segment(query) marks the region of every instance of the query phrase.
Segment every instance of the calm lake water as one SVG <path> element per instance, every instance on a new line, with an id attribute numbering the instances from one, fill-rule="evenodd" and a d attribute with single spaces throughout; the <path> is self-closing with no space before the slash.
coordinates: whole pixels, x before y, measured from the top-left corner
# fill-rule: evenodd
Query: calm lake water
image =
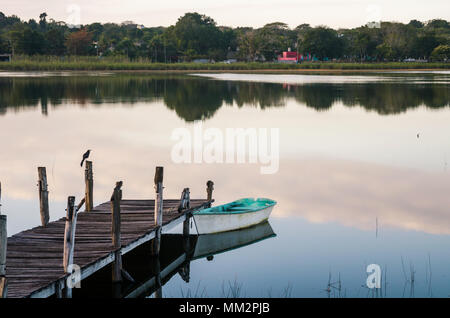
<path id="1" fill-rule="evenodd" d="M 208 74 L 177 75 L 85 73 L 0 73 L 0 180 L 2 184 L 2 213 L 8 214 L 8 235 L 40 224 L 37 185 L 37 166 L 47 166 L 51 220 L 63 217 L 67 195 L 76 195 L 78 201 L 84 194 L 84 170 L 78 165 L 85 149 L 92 149 L 91 158 L 94 162 L 95 205 L 108 200 L 116 180 L 123 180 L 124 198 L 154 198 L 153 180 L 154 166 L 165 166 L 165 198 L 179 198 L 183 187 L 190 187 L 192 198 L 205 198 L 206 180 L 214 180 L 216 205 L 244 197 L 270 197 L 278 202 L 270 218 L 269 231 L 245 233 L 255 243 L 215 255 L 209 262 L 204 256 L 191 262 L 189 284 L 176 275 L 163 286 L 164 297 L 194 296 L 305 297 L 450 297 L 450 72 L 409 73 L 382 72 L 369 74 L 339 75 Z M 183 127 L 193 131 L 202 122 L 202 128 L 280 128 L 279 169 L 275 174 L 260 174 L 260 164 L 203 163 L 177 164 L 171 158 L 173 130 Z M 366 266 L 377 263 L 382 269 L 382 289 L 377 292 L 366 287 Z"/>

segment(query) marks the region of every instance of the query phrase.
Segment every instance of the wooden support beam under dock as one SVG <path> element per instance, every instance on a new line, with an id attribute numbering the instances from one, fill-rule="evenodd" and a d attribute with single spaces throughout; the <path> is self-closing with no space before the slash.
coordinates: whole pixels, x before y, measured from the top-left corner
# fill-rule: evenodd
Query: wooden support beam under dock
<path id="1" fill-rule="evenodd" d="M 50 218 L 49 213 L 48 189 L 47 180 L 46 167 L 38 167 L 38 174 L 39 178 L 38 182 L 39 194 L 40 207 L 41 221 L 42 226 L 46 226 L 48 223 Z"/>
<path id="2" fill-rule="evenodd" d="M 120 200 L 120 245 L 119 250 L 117 242 L 113 242 L 111 228 L 112 224 L 111 201 L 106 202 L 94 208 L 89 212 L 82 212 L 77 215 L 71 199 L 70 204 L 71 212 L 76 215 L 76 229 L 73 249 L 73 264 L 79 266 L 81 270 L 80 276 L 82 280 L 109 264 L 114 263 L 118 250 L 122 256 L 140 245 L 154 238 L 158 228 L 164 231 L 168 231 L 177 225 L 186 221 L 186 216 L 191 214 L 194 210 L 209 207 L 212 201 L 189 199 L 189 208 L 179 211 L 180 205 L 180 199 L 161 201 L 163 220 L 155 220 L 155 200 Z M 13 235 L 7 239 L 6 274 L 8 285 L 7 298 L 33 297 L 48 297 L 54 295 L 61 295 L 61 290 L 67 287 L 66 281 L 70 274 L 65 272 L 63 262 L 66 222 L 66 218 L 62 218 L 56 221 L 48 223 L 45 227 L 41 226 Z M 85 204 L 89 207 L 90 196 L 87 192 Z M 70 261 L 64 264 L 70 266 Z"/>

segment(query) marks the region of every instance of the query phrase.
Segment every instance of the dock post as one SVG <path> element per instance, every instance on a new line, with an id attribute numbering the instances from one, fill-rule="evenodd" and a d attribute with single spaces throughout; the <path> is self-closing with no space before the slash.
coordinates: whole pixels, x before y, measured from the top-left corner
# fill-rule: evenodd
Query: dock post
<path id="1" fill-rule="evenodd" d="M 38 167 L 38 178 L 39 176 L 38 184 L 39 190 L 40 210 L 41 222 L 42 226 L 46 226 L 48 224 L 49 220 L 49 214 L 48 193 L 48 186 L 47 181 L 46 168 L 44 167 Z"/>
<path id="2" fill-rule="evenodd" d="M 193 215 L 190 213 L 186 213 L 184 222 L 183 223 L 183 243 L 185 252 L 189 251 L 190 247 L 189 241 L 190 229 L 190 219 Z M 181 198 L 179 210 L 181 212 L 185 209 L 190 208 L 190 192 L 189 188 L 185 188 L 183 191 Z"/>
<path id="3" fill-rule="evenodd" d="M 161 232 L 162 225 L 163 209 L 163 167 L 156 167 L 155 176 L 154 178 L 156 195 L 154 215 L 156 230 L 152 251 L 152 255 L 159 255 L 160 248 Z"/>
<path id="4" fill-rule="evenodd" d="M 55 294 L 57 299 L 63 298 L 64 282 L 65 281 L 59 280 L 55 283 Z"/>
<path id="5" fill-rule="evenodd" d="M 85 210 L 89 212 L 93 210 L 93 176 L 92 161 L 86 161 L 85 170 Z"/>
<path id="6" fill-rule="evenodd" d="M 212 201 L 212 195 L 214 188 L 214 182 L 210 180 L 208 181 L 207 182 L 207 201 Z"/>
<path id="7" fill-rule="evenodd" d="M 0 183 L 0 216 L 1 214 L 1 205 L 2 207 L 1 202 L 1 197 L 2 193 L 1 182 Z"/>
<path id="8" fill-rule="evenodd" d="M 74 205 L 75 203 L 75 196 L 68 196 L 67 211 L 65 226 L 64 243 L 63 265 L 65 274 L 73 274 L 69 272 L 69 266 L 73 264 L 75 237 L 76 228 L 77 212 Z M 65 298 L 72 298 L 72 289 L 66 285 L 65 292 Z"/>
<path id="9" fill-rule="evenodd" d="M 162 292 L 161 272 L 160 267 L 160 261 L 159 256 L 152 260 L 153 272 L 155 276 L 155 285 L 156 289 L 154 293 L 154 298 L 161 298 L 163 297 Z"/>
<path id="10" fill-rule="evenodd" d="M 184 281 L 187 283 L 189 283 L 190 279 L 190 264 L 192 256 L 192 252 L 189 251 L 185 253 L 186 255 L 186 259 L 183 265 L 178 271 L 178 273 L 183 280 Z"/>
<path id="11" fill-rule="evenodd" d="M 183 237 L 189 237 L 190 233 L 190 217 L 191 217 L 190 213 L 187 213 L 186 216 L 185 221 L 183 223 Z"/>
<path id="12" fill-rule="evenodd" d="M 7 298 L 7 288 L 6 267 L 6 263 L 7 241 L 7 215 L 0 215 L 0 298 Z"/>
<path id="13" fill-rule="evenodd" d="M 111 200 L 112 227 L 112 233 L 111 231 L 113 248 L 115 249 L 115 260 L 113 264 L 112 275 L 112 279 L 114 283 L 122 281 L 122 274 L 121 276 L 122 268 L 122 260 L 120 248 L 121 246 L 121 222 L 120 205 L 122 197 L 122 192 L 121 188 L 123 183 L 121 180 L 120 182 L 116 182 L 116 186 L 112 195 Z"/>
<path id="14" fill-rule="evenodd" d="M 180 203 L 178 208 L 178 212 L 183 212 L 181 211 L 190 207 L 190 192 L 189 188 L 184 188 L 181 196 Z"/>

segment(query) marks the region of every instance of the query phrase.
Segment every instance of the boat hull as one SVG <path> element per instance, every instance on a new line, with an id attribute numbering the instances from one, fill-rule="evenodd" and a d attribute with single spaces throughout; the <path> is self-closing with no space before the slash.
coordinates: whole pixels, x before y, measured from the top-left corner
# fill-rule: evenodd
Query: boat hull
<path id="1" fill-rule="evenodd" d="M 256 243 L 269 238 L 276 236 L 268 221 L 258 224 L 258 225 L 239 230 L 217 233 L 198 236 L 195 246 L 195 250 L 193 255 L 193 259 L 198 259 L 222 253 Z"/>
<path id="2" fill-rule="evenodd" d="M 273 205 L 257 211 L 245 213 L 217 214 L 195 214 L 193 215 L 198 234 L 207 234 L 223 232 L 246 228 L 260 223 L 266 221 L 269 217 L 273 209 Z"/>

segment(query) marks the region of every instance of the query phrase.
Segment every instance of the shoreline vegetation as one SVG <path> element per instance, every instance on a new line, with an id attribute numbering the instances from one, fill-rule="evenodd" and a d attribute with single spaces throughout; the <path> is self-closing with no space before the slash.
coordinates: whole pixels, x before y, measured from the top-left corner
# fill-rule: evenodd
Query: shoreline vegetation
<path id="1" fill-rule="evenodd" d="M 191 62 L 177 63 L 158 63 L 143 59 L 131 61 L 124 59 L 117 59 L 90 57 L 69 57 L 63 58 L 57 57 L 43 56 L 35 57 L 22 57 L 15 59 L 10 62 L 0 62 L 0 71 L 131 71 L 182 72 L 200 71 L 210 72 L 215 71 L 220 72 L 227 71 L 278 72 L 290 72 L 355 71 L 403 70 L 450 70 L 450 63 L 440 62 L 431 62 L 427 63 L 417 62 L 366 62 L 360 63 L 338 62 L 307 62 L 296 64 L 291 64 L 260 62 L 238 62 L 229 64 L 223 63 L 195 63 Z"/>
<path id="2" fill-rule="evenodd" d="M 282 22 L 269 23 L 260 28 L 219 26 L 211 17 L 195 12 L 186 13 L 168 27 L 145 26 L 127 20 L 121 23 L 93 23 L 82 25 L 73 25 L 49 18 L 45 12 L 40 14 L 38 19 L 21 20 L 17 15 L 7 16 L 0 11 L 0 62 L 0 70 L 19 71 L 96 71 L 264 71 L 355 70 L 440 69 L 450 69 L 450 22 L 443 19 L 424 21 L 412 20 L 408 23 L 381 21 L 368 23 L 359 27 L 334 29 L 326 26 L 312 26 L 304 22 L 293 28 Z"/>

